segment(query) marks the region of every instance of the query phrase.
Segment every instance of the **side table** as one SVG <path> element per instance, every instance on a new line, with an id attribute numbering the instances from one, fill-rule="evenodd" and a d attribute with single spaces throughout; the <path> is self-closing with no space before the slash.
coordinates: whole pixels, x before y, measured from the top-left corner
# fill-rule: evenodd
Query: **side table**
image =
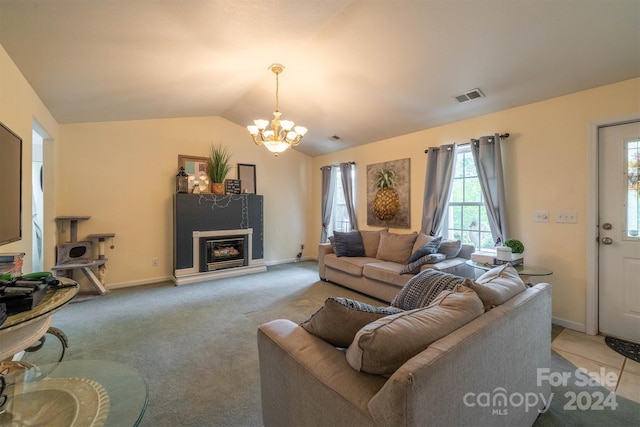
<path id="1" fill-rule="evenodd" d="M 17 376 L 7 380 L 7 388 L 5 392 L 8 397 L 7 402 L 0 414 L 0 426 L 24 425 L 116 427 L 139 425 L 147 406 L 148 394 L 146 382 L 137 370 L 130 366 L 117 362 L 105 360 L 75 360 L 30 368 Z"/>
<path id="2" fill-rule="evenodd" d="M 70 279 L 63 278 L 59 278 L 62 285 L 77 285 L 55 289 L 49 289 L 39 304 L 31 310 L 24 311 L 7 317 L 6 321 L 0 326 L 0 361 L 12 356 L 29 347 L 40 339 L 48 330 L 50 326 L 53 314 L 62 309 L 78 292 L 79 288 L 76 283 Z"/>
<path id="3" fill-rule="evenodd" d="M 514 267 L 523 281 L 529 286 L 531 286 L 530 279 L 531 277 L 546 276 L 553 274 L 553 272 L 546 268 L 528 264 L 521 264 Z M 488 271 L 496 267 L 496 265 L 487 264 L 478 262 L 472 260 L 468 260 L 464 263 L 470 266 L 484 271 Z"/>

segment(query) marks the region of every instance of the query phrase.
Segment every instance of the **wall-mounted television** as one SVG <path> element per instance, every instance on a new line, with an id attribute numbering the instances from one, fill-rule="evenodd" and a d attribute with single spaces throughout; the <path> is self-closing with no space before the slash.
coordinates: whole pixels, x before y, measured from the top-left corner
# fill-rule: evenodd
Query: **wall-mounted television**
<path id="1" fill-rule="evenodd" d="M 22 234 L 22 139 L 3 124 L 0 121 L 0 246 L 15 241 L 21 240 Z"/>

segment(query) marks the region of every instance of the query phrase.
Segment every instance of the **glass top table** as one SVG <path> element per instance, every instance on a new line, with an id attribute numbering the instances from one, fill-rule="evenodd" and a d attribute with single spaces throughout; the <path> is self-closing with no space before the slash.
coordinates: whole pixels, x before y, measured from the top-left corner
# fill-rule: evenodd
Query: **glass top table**
<path id="1" fill-rule="evenodd" d="M 74 298 L 78 292 L 79 288 L 76 282 L 70 279 L 64 278 L 59 278 L 61 285 L 66 286 L 55 289 L 48 289 L 41 302 L 32 309 L 28 310 L 8 316 L 4 323 L 0 327 L 0 360 L 3 360 L 27 348 L 43 336 L 47 331 L 51 322 L 51 316 L 55 313 L 60 310 Z"/>
<path id="2" fill-rule="evenodd" d="M 138 426 L 146 409 L 148 396 L 146 383 L 139 373 L 131 367 L 117 362 L 102 360 L 75 360 L 40 366 L 35 366 L 7 377 L 7 386 L 5 393 L 8 397 L 7 402 L 3 408 L 5 412 L 0 415 L 0 425 L 64 425 L 105 427 Z"/>
<path id="3" fill-rule="evenodd" d="M 553 272 L 546 268 L 528 264 L 522 264 L 513 267 L 518 273 L 525 283 L 530 283 L 530 277 L 543 276 L 547 276 L 553 274 Z M 468 265 L 481 270 L 488 271 L 498 266 L 492 264 L 482 263 L 471 260 L 467 260 L 465 263 Z"/>

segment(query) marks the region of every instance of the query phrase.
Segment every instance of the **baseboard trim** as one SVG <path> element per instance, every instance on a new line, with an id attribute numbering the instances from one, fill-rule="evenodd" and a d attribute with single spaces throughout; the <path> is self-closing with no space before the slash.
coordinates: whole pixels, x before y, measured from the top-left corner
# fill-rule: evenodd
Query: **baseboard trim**
<path id="1" fill-rule="evenodd" d="M 584 323 L 580 323 L 560 318 L 556 317 L 552 317 L 552 323 L 556 325 L 560 326 L 580 332 L 585 333 L 586 333 L 586 327 Z"/>
<path id="2" fill-rule="evenodd" d="M 173 276 L 166 276 L 162 277 L 152 278 L 129 282 L 109 283 L 105 284 L 107 289 L 115 289 L 131 287 L 140 286 L 150 284 L 154 284 L 164 282 L 173 282 Z"/>

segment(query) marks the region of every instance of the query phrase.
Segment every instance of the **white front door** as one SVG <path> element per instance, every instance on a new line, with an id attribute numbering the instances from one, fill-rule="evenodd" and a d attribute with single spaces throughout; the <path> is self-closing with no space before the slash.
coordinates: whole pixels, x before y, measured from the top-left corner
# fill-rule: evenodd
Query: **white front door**
<path id="1" fill-rule="evenodd" d="M 599 333 L 640 343 L 640 239 L 639 235 L 640 193 L 638 178 L 640 170 L 640 122 L 600 128 L 598 138 L 598 195 L 599 275 L 598 279 L 599 299 Z"/>

